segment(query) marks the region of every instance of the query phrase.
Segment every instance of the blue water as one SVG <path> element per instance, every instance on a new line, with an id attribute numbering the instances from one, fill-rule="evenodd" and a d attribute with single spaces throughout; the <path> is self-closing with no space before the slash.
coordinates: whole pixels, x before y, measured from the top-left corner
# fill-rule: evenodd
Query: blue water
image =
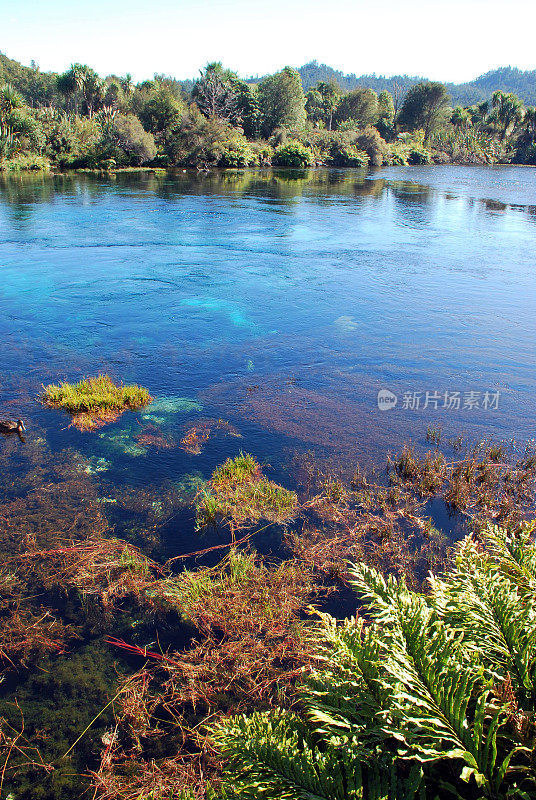
<path id="1" fill-rule="evenodd" d="M 0 416 L 23 416 L 28 428 L 26 448 L 37 438 L 46 442 L 50 458 L 68 447 L 102 465 L 98 480 L 137 486 L 158 486 L 193 475 L 207 477 L 214 465 L 241 449 L 253 452 L 279 476 L 291 482 L 294 453 L 308 450 L 349 465 L 357 460 L 380 461 L 409 437 L 422 442 L 428 425 L 442 424 L 445 434 L 525 439 L 535 435 L 536 297 L 536 171 L 519 167 L 411 167 L 376 171 L 232 172 L 205 176 L 134 174 L 105 178 L 93 176 L 24 176 L 0 180 Z M 67 415 L 42 408 L 35 400 L 43 383 L 101 372 L 147 386 L 158 402 L 143 414 L 128 414 L 99 432 L 82 434 L 69 427 Z M 242 437 L 216 430 L 197 456 L 183 451 L 179 441 L 198 420 L 226 420 Z M 166 449 L 139 446 L 135 438 L 144 430 L 164 435 L 172 445 Z M 397 407 L 380 412 L 376 394 L 384 387 L 398 396 Z M 445 408 L 444 394 L 460 393 L 460 408 Z M 417 394 L 420 408 L 404 408 L 404 393 Z M 16 462 L 3 459 L 1 470 L 25 469 Z M 469 391 L 477 400 L 463 409 Z"/>
<path id="2" fill-rule="evenodd" d="M 408 439 L 425 448 L 427 427 L 442 425 L 444 440 L 463 434 L 469 443 L 487 437 L 525 442 L 536 433 L 536 170 L 513 167 L 410 167 L 375 171 L 243 172 L 161 175 L 149 174 L 0 177 L 0 417 L 23 418 L 28 429 L 24 439 L 0 436 L 0 551 L 4 564 L 12 553 L 59 547 L 99 532 L 124 538 L 160 561 L 229 542 L 222 531 L 196 534 L 192 499 L 201 483 L 222 460 L 243 450 L 255 454 L 270 477 L 300 489 L 301 464 L 313 456 L 349 474 L 357 462 L 380 465 Z M 80 625 L 81 638 L 69 642 L 65 653 L 9 674 L 0 691 L 0 712 L 20 725 L 18 698 L 27 730 L 57 767 L 53 774 L 8 775 L 3 789 L 24 800 L 81 797 L 88 787 L 75 774 L 97 768 L 102 734 L 112 719 L 104 713 L 84 736 L 70 760 L 60 758 L 113 697 L 120 672 L 137 669 L 101 640 L 104 632 L 145 645 L 180 647 L 181 626 L 160 624 L 158 632 L 127 613 L 116 613 L 105 631 L 80 612 L 72 597 L 46 596 L 24 584 L 37 611 L 43 601 L 66 623 Z M 46 409 L 37 400 L 43 384 L 101 373 L 149 387 L 154 404 L 91 433 L 78 432 L 65 413 Z M 281 530 L 262 527 L 252 543 L 263 553 L 281 552 Z M 461 534 L 441 503 L 430 502 L 428 511 L 441 529 L 455 538 Z M 211 434 L 191 453 L 182 441 L 195 428 Z M 353 597 L 334 599 L 342 615 L 353 612 Z M 378 408 L 379 391 L 397 402 L 385 411 Z M 217 561 L 224 548 L 205 557 Z"/>

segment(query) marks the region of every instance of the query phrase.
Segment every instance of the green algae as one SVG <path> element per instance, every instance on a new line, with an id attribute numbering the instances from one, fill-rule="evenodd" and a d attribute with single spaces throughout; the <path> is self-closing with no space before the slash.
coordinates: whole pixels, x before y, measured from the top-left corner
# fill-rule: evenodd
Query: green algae
<path id="1" fill-rule="evenodd" d="M 147 455 L 148 449 L 136 443 L 133 438 L 131 429 L 120 429 L 122 430 L 111 432 L 103 432 L 99 434 L 99 438 L 103 439 L 110 447 L 126 455 L 133 457 L 138 457 Z"/>
<path id="2" fill-rule="evenodd" d="M 151 415 L 144 415 L 142 419 L 151 419 L 152 414 L 157 413 L 169 414 L 184 413 L 199 412 L 203 410 L 203 405 L 196 400 L 186 397 L 169 395 L 171 396 L 161 396 L 151 404 Z"/>

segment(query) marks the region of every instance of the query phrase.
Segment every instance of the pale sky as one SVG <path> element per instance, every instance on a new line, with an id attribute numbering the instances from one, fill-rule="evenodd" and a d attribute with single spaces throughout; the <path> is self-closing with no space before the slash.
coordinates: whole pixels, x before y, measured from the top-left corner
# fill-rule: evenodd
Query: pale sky
<path id="1" fill-rule="evenodd" d="M 207 62 L 218 60 L 243 76 L 270 73 L 288 64 L 296 67 L 314 59 L 346 72 L 420 75 L 434 79 L 459 82 L 469 80 L 493 68 L 510 65 L 525 69 L 536 69 L 534 33 L 536 26 L 536 0 L 339 0 L 152 0 L 90 0 L 84 4 L 66 0 L 0 0 L 0 52 L 27 65 L 33 58 L 43 70 L 63 71 L 73 62 L 86 63 L 103 75 L 131 73 L 136 80 L 152 77 L 155 72 L 181 78 L 194 77 Z"/>

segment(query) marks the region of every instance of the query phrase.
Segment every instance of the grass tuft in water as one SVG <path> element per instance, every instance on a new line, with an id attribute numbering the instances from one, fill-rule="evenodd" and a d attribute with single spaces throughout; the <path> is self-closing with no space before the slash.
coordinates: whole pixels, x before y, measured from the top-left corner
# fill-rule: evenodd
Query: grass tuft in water
<path id="1" fill-rule="evenodd" d="M 297 494 L 263 477 L 260 465 L 252 455 L 241 453 L 236 458 L 227 460 L 213 472 L 212 478 L 199 494 L 196 502 L 197 524 L 198 531 L 216 523 L 221 520 L 228 522 L 232 528 L 255 523 L 262 519 L 277 522 L 286 522 L 294 517 L 298 505 Z"/>
<path id="2" fill-rule="evenodd" d="M 153 399 L 148 390 L 135 384 L 131 385 L 115 384 L 109 376 L 101 374 L 95 377 L 85 378 L 77 383 L 71 384 L 67 382 L 45 386 L 40 397 L 43 404 L 51 408 L 63 409 L 73 415 L 73 424 L 81 430 L 89 430 L 115 420 L 124 410 L 136 410 L 147 406 Z"/>

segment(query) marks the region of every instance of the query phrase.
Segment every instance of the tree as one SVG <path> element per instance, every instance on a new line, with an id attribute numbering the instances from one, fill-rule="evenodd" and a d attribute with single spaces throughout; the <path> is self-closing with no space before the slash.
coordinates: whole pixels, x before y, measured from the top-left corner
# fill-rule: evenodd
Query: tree
<path id="1" fill-rule="evenodd" d="M 395 107 L 393 97 L 389 91 L 383 90 L 378 97 L 378 119 L 376 125 L 381 135 L 384 139 L 388 139 L 392 136 L 394 128 Z"/>
<path id="2" fill-rule="evenodd" d="M 282 71 L 264 78 L 260 83 L 258 89 L 259 102 L 262 116 L 261 130 L 264 136 L 269 136 L 277 127 L 294 128 L 302 126 L 306 120 L 305 105 L 305 97 L 299 73 L 291 67 L 285 67 Z"/>
<path id="3" fill-rule="evenodd" d="M 221 62 L 214 62 L 207 65 L 204 71 L 201 71 L 201 76 L 195 83 L 192 92 L 192 98 L 197 104 L 202 113 L 208 117 L 214 116 L 222 120 L 230 120 L 235 116 L 237 108 L 236 92 L 232 82 L 236 79 L 236 75 L 230 71 L 223 68 Z"/>
<path id="4" fill-rule="evenodd" d="M 136 165 L 140 165 L 155 158 L 156 154 L 156 147 L 154 139 L 151 133 L 145 131 L 140 121 L 135 115 L 131 114 L 126 115 L 118 114 L 111 123 L 109 137 L 112 144 L 125 152 Z"/>
<path id="5" fill-rule="evenodd" d="M 316 86 L 307 93 L 306 106 L 307 116 L 314 121 L 324 123 L 328 130 L 332 129 L 333 116 L 341 98 L 341 92 L 340 88 L 336 82 L 330 82 L 320 81 Z"/>
<path id="6" fill-rule="evenodd" d="M 533 757 L 536 690 L 536 550 L 529 526 L 511 533 L 491 526 L 480 533 L 478 544 L 470 535 L 457 546 L 455 567 L 441 578 L 430 578 L 430 597 L 410 591 L 403 579 L 385 578 L 374 569 L 362 564 L 350 569 L 351 581 L 361 600 L 360 616 L 341 623 L 324 613 L 316 634 L 318 645 L 318 668 L 306 678 L 301 693 L 305 714 L 282 710 L 226 719 L 215 728 L 215 740 L 229 767 L 222 787 L 227 800 L 240 798 L 342 800 L 405 800 L 446 797 L 501 800 L 535 797 L 536 773 Z"/>
<path id="7" fill-rule="evenodd" d="M 4 85 L 0 90 L 0 155 L 9 157 L 28 146 L 35 149 L 40 149 L 44 143 L 42 128 L 25 103 L 21 95 L 8 85 Z"/>
<path id="8" fill-rule="evenodd" d="M 464 128 L 466 129 L 472 125 L 472 119 L 470 110 L 464 108 L 460 106 L 456 106 L 453 110 L 451 116 L 451 121 L 454 126 L 458 128 Z"/>
<path id="9" fill-rule="evenodd" d="M 315 123 L 324 122 L 323 97 L 317 89 L 311 88 L 306 94 L 306 102 L 305 107 L 308 119 Z"/>
<path id="10" fill-rule="evenodd" d="M 335 116 L 338 124 L 345 122 L 353 122 L 357 128 L 365 127 L 377 121 L 378 113 L 378 99 L 376 93 L 369 89 L 359 87 L 349 92 L 343 97 L 338 105 Z"/>
<path id="11" fill-rule="evenodd" d="M 82 104 L 87 114 L 91 118 L 98 105 L 103 99 L 106 87 L 104 82 L 95 71 L 86 65 L 78 64 L 72 65 L 66 72 L 58 76 L 57 81 L 57 88 L 60 93 L 72 98 L 74 102 L 74 109 L 77 114 L 78 110 L 78 100 L 82 99 Z"/>
<path id="12" fill-rule="evenodd" d="M 409 130 L 423 129 L 424 133 L 424 141 L 426 145 L 431 134 L 438 128 L 445 118 L 450 99 L 445 86 L 439 82 L 419 82 L 408 91 L 399 114 L 398 121 L 401 126 Z"/>
<path id="13" fill-rule="evenodd" d="M 260 131 L 261 116 L 257 88 L 255 85 L 250 85 L 240 79 L 236 78 L 232 80 L 232 86 L 235 93 L 235 112 L 232 120 L 233 124 L 241 126 L 246 137 L 252 139 L 258 138 Z"/>
<path id="14" fill-rule="evenodd" d="M 514 93 L 505 93 L 501 91 L 495 91 L 492 97 L 492 106 L 494 110 L 494 119 L 497 123 L 500 129 L 500 135 L 501 141 L 504 141 L 510 128 L 513 128 L 523 117 L 523 103 Z"/>
<path id="15" fill-rule="evenodd" d="M 145 129 L 154 135 L 158 141 L 163 143 L 169 138 L 180 123 L 184 110 L 182 104 L 174 98 L 170 92 L 164 87 L 160 87 L 152 82 L 142 96 L 138 96 L 136 106 L 139 117 Z"/>

